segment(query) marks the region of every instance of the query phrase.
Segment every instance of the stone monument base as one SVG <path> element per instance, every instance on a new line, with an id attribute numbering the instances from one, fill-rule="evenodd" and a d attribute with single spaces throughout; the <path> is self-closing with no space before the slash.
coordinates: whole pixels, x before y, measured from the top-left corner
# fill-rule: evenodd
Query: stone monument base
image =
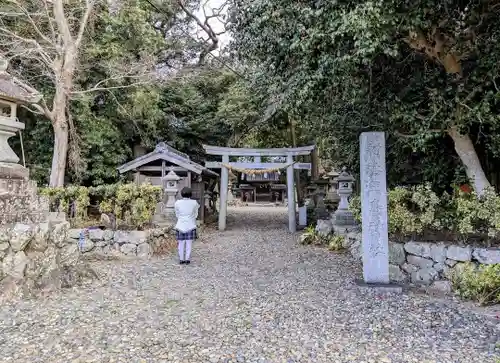
<path id="1" fill-rule="evenodd" d="M 170 225 L 176 221 L 175 213 L 175 209 L 166 208 L 163 202 L 161 202 L 157 204 L 155 215 L 154 213 L 152 221 L 153 225 L 162 227 L 160 226 Z"/>
<path id="2" fill-rule="evenodd" d="M 341 226 L 351 226 L 356 224 L 356 222 L 353 215 L 350 211 L 341 211 L 337 210 L 332 216 L 332 221 L 334 225 Z"/>
<path id="3" fill-rule="evenodd" d="M 28 180 L 29 178 L 29 169 L 22 166 L 22 165 L 18 164 L 2 162 L 0 162 L 0 178 L 3 179 L 19 179 Z"/>
<path id="4" fill-rule="evenodd" d="M 363 280 L 355 280 L 355 284 L 357 285 L 359 289 L 364 290 L 369 290 L 374 291 L 378 293 L 392 293 L 401 294 L 404 288 L 400 285 L 394 284 L 388 283 L 390 284 L 378 283 L 367 283 Z"/>
<path id="5" fill-rule="evenodd" d="M 48 199 L 37 194 L 37 186 L 35 181 L 19 178 L 8 178 L 0 177 L 0 225 L 16 223 L 22 223 L 29 224 L 46 222 L 49 215 L 49 203 Z"/>

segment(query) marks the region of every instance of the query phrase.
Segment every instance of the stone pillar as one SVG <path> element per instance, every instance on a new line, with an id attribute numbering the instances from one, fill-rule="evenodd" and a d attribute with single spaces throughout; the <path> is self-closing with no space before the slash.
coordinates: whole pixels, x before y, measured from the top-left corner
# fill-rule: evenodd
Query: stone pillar
<path id="1" fill-rule="evenodd" d="M 228 189 L 229 177 L 229 171 L 226 167 L 222 167 L 221 170 L 220 193 L 219 200 L 220 204 L 219 209 L 219 216 L 218 227 L 220 231 L 224 231 L 226 228 L 227 204 Z M 222 155 L 222 162 L 228 165 L 229 161 L 229 155 Z"/>
<path id="2" fill-rule="evenodd" d="M 233 183 L 232 181 L 228 181 L 228 194 L 227 201 L 230 202 L 230 203 L 234 201 L 233 188 Z"/>
<path id="3" fill-rule="evenodd" d="M 293 155 L 289 154 L 287 156 L 287 163 L 292 165 L 287 167 L 287 191 L 288 205 L 289 227 L 289 232 L 296 232 L 296 222 L 295 199 L 294 176 L 294 168 L 292 163 L 294 162 Z"/>
<path id="4" fill-rule="evenodd" d="M 326 193 L 322 189 L 318 189 L 315 194 L 316 201 L 315 206 L 315 212 L 317 219 L 321 220 L 325 220 L 330 219 L 330 217 L 325 205 L 324 201 Z"/>
<path id="5" fill-rule="evenodd" d="M 386 179 L 385 146 L 385 132 L 366 132 L 361 134 L 360 139 L 360 164 L 361 186 L 362 228 L 362 249 L 363 271 L 364 282 L 368 284 L 389 284 L 388 235 L 387 196 Z"/>

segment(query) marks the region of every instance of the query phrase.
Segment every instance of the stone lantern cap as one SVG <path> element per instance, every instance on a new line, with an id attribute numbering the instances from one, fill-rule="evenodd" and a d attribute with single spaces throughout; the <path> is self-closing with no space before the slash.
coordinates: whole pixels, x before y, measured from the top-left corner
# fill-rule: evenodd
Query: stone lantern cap
<path id="1" fill-rule="evenodd" d="M 343 167 L 342 171 L 338 177 L 334 179 L 334 181 L 343 183 L 348 182 L 354 182 L 355 180 L 355 179 L 352 175 L 347 172 L 347 168 L 345 167 Z"/>
<path id="2" fill-rule="evenodd" d="M 172 170 L 170 170 L 170 171 L 163 179 L 167 181 L 179 181 L 181 178 Z"/>
<path id="3" fill-rule="evenodd" d="M 339 176 L 340 175 L 337 171 L 334 170 L 330 171 L 330 172 L 326 174 L 329 178 L 335 178 Z"/>
<path id="4" fill-rule="evenodd" d="M 41 97 L 40 93 L 34 89 L 8 73 L 7 74 L 7 70 L 8 62 L 4 59 L 0 57 L 0 97 L 17 103 L 36 103 L 40 101 Z"/>

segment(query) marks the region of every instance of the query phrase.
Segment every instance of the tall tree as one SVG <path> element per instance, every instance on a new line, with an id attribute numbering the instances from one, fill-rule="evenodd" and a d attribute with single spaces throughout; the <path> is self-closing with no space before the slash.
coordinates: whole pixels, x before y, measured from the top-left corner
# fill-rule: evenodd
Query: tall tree
<path id="1" fill-rule="evenodd" d="M 235 0 L 232 9 L 234 48 L 242 60 L 258 65 L 264 75 L 262 84 L 275 88 L 284 100 L 279 106 L 303 116 L 303 121 L 312 125 L 311 129 L 335 136 L 339 140 L 345 140 L 346 135 L 351 135 L 350 145 L 338 145 L 348 149 L 361 130 L 383 130 L 422 150 L 434 139 L 446 137 L 450 139 L 470 181 L 479 194 L 490 185 L 476 152 L 473 139 L 474 131 L 479 129 L 482 134 L 494 135 L 498 129 L 498 89 L 500 50 L 500 24 L 495 20 L 500 14 L 500 8 L 496 2 L 477 0 L 466 3 L 452 0 L 439 1 L 429 0 L 417 2 L 401 0 L 328 2 L 320 0 L 313 2 L 274 0 Z M 497 152 L 498 144 L 494 138 L 485 137 L 489 147 Z"/>
<path id="2" fill-rule="evenodd" d="M 41 83 L 46 84 L 43 89 L 44 98 L 40 104 L 32 105 L 31 110 L 50 119 L 54 134 L 54 142 L 52 164 L 49 182 L 50 186 L 60 186 L 64 184 L 68 153 L 70 146 L 70 134 L 74 140 L 71 145 L 78 146 L 77 134 L 70 110 L 71 100 L 85 93 L 121 87 L 130 87 L 132 78 L 133 83 L 147 82 L 155 62 L 154 55 L 143 53 L 133 58 L 127 57 L 119 68 L 116 62 L 109 62 L 107 77 L 84 89 L 78 87 L 77 78 L 86 69 L 91 66 L 82 62 L 82 49 L 86 43 L 92 43 L 91 35 L 99 37 L 103 34 L 92 33 L 92 26 L 99 23 L 104 15 L 109 15 L 106 2 L 91 0 L 67 2 L 62 0 L 2 0 L 2 12 L 0 16 L 0 55 L 13 60 L 12 72 L 29 83 Z M 126 0 L 121 3 L 120 11 L 138 2 L 138 0 Z M 108 45 L 108 52 L 112 54 L 115 47 L 112 43 Z M 113 31 L 113 24 L 109 24 L 108 33 Z M 142 23 L 152 28 L 152 24 Z"/>

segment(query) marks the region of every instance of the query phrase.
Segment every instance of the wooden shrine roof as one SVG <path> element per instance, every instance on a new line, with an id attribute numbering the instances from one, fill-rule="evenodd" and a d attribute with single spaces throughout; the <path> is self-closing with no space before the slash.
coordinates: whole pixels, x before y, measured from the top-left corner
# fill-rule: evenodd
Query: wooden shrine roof
<path id="1" fill-rule="evenodd" d="M 154 151 L 139 157 L 129 162 L 118 167 L 118 172 L 123 173 L 136 169 L 142 166 L 153 162 L 157 160 L 163 160 L 176 165 L 199 175 L 204 174 L 215 177 L 219 175 L 201 165 L 191 161 L 188 155 L 179 151 L 163 142 L 157 145 Z"/>

